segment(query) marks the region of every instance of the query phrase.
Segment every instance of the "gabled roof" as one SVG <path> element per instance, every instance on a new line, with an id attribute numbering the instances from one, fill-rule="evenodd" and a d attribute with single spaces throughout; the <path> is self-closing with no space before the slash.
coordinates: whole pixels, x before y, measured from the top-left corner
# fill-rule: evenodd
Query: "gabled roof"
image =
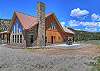
<path id="1" fill-rule="evenodd" d="M 37 17 L 31 16 L 30 15 L 27 15 L 23 13 L 17 12 L 14 13 L 13 19 L 14 17 L 17 17 L 24 29 L 29 29 L 36 25 L 36 24 L 38 24 Z M 75 34 L 71 30 L 69 30 L 70 29 L 64 28 L 61 26 L 61 24 L 59 24 L 60 28 L 62 29 L 63 32 L 67 32 L 72 34 Z M 46 18 L 49 17 L 54 14 L 53 13 L 49 13 L 49 14 L 45 15 Z M 59 23 L 59 21 L 57 19 L 56 20 Z M 14 22 L 14 19 L 11 21 Z M 12 24 L 14 24 L 12 23 Z M 55 15 L 54 16 L 55 16 Z M 56 17 L 55 17 L 56 18 Z"/>
<path id="2" fill-rule="evenodd" d="M 22 25 L 24 29 L 28 29 L 37 24 L 38 22 L 36 17 L 31 16 L 23 14 L 24 13 L 15 12 L 16 15 Z"/>
<path id="3" fill-rule="evenodd" d="M 10 32 L 7 31 L 2 31 L 4 32 L 0 32 L 0 34 L 5 34 Z"/>
<path id="4" fill-rule="evenodd" d="M 75 33 L 66 27 L 63 27 L 64 31 L 68 33 L 75 34 Z"/>
<path id="5" fill-rule="evenodd" d="M 38 25 L 37 17 L 32 16 L 24 14 L 24 13 L 17 12 L 13 13 L 16 15 L 14 16 L 18 16 L 17 17 L 24 29 L 28 29 L 36 25 L 37 23 Z M 53 14 L 54 13 L 50 13 L 45 16 L 47 17 Z"/>

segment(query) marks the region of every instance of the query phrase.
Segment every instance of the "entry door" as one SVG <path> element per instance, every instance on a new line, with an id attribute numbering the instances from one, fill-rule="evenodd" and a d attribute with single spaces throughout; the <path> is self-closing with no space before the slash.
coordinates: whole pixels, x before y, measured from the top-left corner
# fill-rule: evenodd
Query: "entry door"
<path id="1" fill-rule="evenodd" d="M 31 45 L 33 42 L 33 35 L 32 34 L 30 39 L 31 41 Z"/>
<path id="2" fill-rule="evenodd" d="M 53 45 L 53 36 L 51 36 L 51 42 Z"/>

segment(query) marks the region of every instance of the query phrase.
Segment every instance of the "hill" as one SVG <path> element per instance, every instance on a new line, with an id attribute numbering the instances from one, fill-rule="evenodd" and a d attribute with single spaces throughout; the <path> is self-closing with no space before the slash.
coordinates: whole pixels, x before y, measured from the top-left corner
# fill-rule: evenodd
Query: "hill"
<path id="1" fill-rule="evenodd" d="M 73 31 L 74 33 L 75 31 L 74 40 L 77 41 L 82 41 L 85 40 L 83 41 L 94 40 L 100 40 L 100 32 L 90 32 L 78 30 L 76 30 L 72 28 L 67 28 Z"/>

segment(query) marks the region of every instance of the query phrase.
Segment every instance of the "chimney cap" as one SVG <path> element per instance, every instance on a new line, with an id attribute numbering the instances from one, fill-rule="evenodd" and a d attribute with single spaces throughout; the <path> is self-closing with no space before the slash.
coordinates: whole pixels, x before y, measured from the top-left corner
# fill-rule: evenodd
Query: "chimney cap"
<path id="1" fill-rule="evenodd" d="M 45 5 L 45 3 L 38 1 L 38 5 Z"/>

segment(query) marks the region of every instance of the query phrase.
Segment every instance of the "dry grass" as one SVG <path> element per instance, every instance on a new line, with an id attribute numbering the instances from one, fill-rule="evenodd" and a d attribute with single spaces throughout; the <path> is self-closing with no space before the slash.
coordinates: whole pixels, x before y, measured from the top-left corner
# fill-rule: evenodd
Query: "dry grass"
<path id="1" fill-rule="evenodd" d="M 34 52 L 32 53 L 41 54 L 54 55 L 64 55 L 62 54 L 71 55 L 95 55 L 100 54 L 100 46 L 98 46 L 90 44 L 88 45 L 89 46 L 83 45 L 87 47 L 83 48 L 26 48 L 25 51 Z"/>
<path id="2" fill-rule="evenodd" d="M 94 60 L 92 59 L 98 56 L 100 56 L 100 50 L 99 46 L 90 44 L 86 45 L 88 44 L 84 44 L 80 46 L 84 48 L 36 48 L 30 49 L 32 48 L 24 49 L 14 49 L 1 47 L 0 52 L 0 71 L 91 71 L 91 68 L 86 64 L 88 64 L 92 61 Z"/>

